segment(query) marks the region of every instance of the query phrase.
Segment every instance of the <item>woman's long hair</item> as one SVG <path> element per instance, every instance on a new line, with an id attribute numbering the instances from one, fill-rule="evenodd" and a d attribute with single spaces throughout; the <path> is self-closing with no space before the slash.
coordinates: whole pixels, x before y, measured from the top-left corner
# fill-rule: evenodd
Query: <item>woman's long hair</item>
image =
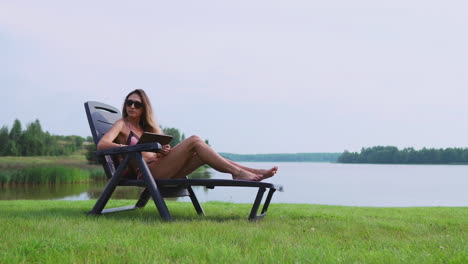
<path id="1" fill-rule="evenodd" d="M 163 133 L 162 130 L 159 125 L 156 121 L 154 117 L 153 110 L 149 99 L 146 93 L 141 89 L 136 89 L 128 94 L 125 99 L 124 101 L 122 113 L 123 118 L 126 118 L 128 115 L 125 103 L 129 97 L 133 94 L 135 94 L 139 95 L 142 101 L 143 106 L 143 110 L 142 115 L 140 119 L 140 124 L 139 124 L 145 132 L 151 132 L 161 134 Z"/>

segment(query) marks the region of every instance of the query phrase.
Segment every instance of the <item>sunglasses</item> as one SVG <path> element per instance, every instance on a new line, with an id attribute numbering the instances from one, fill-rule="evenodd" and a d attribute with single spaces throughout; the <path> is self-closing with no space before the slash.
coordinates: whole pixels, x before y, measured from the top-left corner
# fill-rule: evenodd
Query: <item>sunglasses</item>
<path id="1" fill-rule="evenodd" d="M 136 109 L 139 109 L 144 106 L 143 105 L 141 102 L 137 101 L 129 100 L 128 98 L 125 103 L 127 107 L 131 107 L 133 104 Z"/>

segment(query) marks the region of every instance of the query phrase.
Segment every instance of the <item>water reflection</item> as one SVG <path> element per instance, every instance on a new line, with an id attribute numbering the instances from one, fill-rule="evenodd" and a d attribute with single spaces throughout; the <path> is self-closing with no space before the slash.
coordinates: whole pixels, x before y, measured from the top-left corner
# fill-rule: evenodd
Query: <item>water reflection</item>
<path id="1" fill-rule="evenodd" d="M 213 174 L 212 171 L 214 170 L 206 168 L 206 170 L 196 171 L 188 176 L 188 178 L 193 179 L 211 179 Z M 194 191 L 201 190 L 203 190 L 205 193 L 209 191 L 209 189 L 203 186 L 193 186 Z"/>
<path id="2" fill-rule="evenodd" d="M 138 187 L 122 186 L 115 189 L 111 197 L 111 199 L 138 199 L 139 195 L 143 189 Z M 90 200 L 91 199 L 97 199 L 104 189 L 107 182 L 103 182 L 99 185 L 95 185 L 89 188 L 86 192 Z"/>
<path id="3" fill-rule="evenodd" d="M 90 188 L 91 184 L 89 183 L 79 183 L 75 184 L 24 184 L 2 185 L 0 187 L 0 200 L 11 200 L 24 199 L 28 200 L 33 199 L 59 199 L 67 196 L 78 195 L 85 192 Z"/>

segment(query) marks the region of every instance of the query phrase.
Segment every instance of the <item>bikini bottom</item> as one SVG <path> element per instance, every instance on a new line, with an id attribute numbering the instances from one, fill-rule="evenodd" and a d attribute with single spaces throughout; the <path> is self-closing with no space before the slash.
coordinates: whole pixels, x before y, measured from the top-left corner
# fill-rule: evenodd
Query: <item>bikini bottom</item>
<path id="1" fill-rule="evenodd" d="M 122 175 L 124 178 L 129 179 L 135 179 L 139 180 L 143 179 L 143 177 L 141 172 L 139 168 L 137 167 L 136 169 L 128 168 L 126 168 Z M 148 165 L 156 161 L 153 160 L 146 163 L 148 164 Z"/>

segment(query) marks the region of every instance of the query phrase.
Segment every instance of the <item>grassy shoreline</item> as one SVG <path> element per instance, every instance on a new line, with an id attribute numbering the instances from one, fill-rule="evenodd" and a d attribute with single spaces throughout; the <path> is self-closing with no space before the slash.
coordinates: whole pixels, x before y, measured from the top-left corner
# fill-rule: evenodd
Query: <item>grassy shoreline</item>
<path id="1" fill-rule="evenodd" d="M 55 263 L 59 262 L 72 263 L 212 263 L 396 263 L 467 263 L 466 235 L 467 230 L 468 208 L 377 208 L 290 204 L 272 204 L 266 218 L 254 224 L 245 220 L 251 205 L 214 202 L 203 203 L 207 217 L 197 217 L 191 203 L 177 202 L 167 202 L 176 221 L 172 223 L 163 223 L 152 203 L 142 210 L 95 217 L 86 216 L 84 212 L 90 209 L 95 201 L 0 201 L 0 263 Z M 119 206 L 131 204 L 135 201 L 113 200 L 110 206 Z"/>
<path id="2" fill-rule="evenodd" d="M 102 168 L 100 165 L 89 164 L 86 160 L 83 155 L 74 155 L 70 156 L 47 156 L 25 157 L 0 157 L 0 185 L 17 184 L 47 184 L 62 183 L 87 182 L 95 179 L 100 180 L 105 179 L 106 177 Z"/>
<path id="3" fill-rule="evenodd" d="M 43 184 L 68 183 L 87 182 L 95 180 L 106 180 L 107 178 L 101 165 L 89 164 L 83 155 L 71 155 L 69 156 L 44 156 L 22 157 L 16 157 L 6 156 L 0 157 L 0 185 L 17 184 Z M 194 172 L 196 174 L 202 174 L 206 172 L 206 167 L 201 167 Z"/>

